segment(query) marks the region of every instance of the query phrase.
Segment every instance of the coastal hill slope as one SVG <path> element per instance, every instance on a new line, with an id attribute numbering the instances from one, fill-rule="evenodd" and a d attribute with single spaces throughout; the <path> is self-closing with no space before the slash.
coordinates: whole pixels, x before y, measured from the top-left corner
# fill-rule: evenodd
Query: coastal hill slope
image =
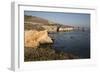
<path id="1" fill-rule="evenodd" d="M 46 19 L 40 17 L 34 16 L 29 16 L 25 15 L 24 18 L 24 29 L 27 30 L 34 30 L 32 29 L 37 30 L 41 30 L 39 31 L 43 30 L 47 30 L 49 32 L 53 32 L 51 31 L 56 32 L 57 31 L 57 27 L 62 25 L 60 24 L 58 24 Z"/>
<path id="2" fill-rule="evenodd" d="M 24 20 L 26 22 L 30 22 L 37 23 L 48 24 L 48 20 L 46 20 L 42 18 L 34 16 L 29 16 L 25 15 Z"/>
<path id="3" fill-rule="evenodd" d="M 37 30 L 48 30 L 46 31 L 51 32 L 64 31 L 68 31 L 73 30 L 73 26 L 66 25 L 60 24 L 56 22 L 54 22 L 50 20 L 45 19 L 40 17 L 34 16 L 29 16 L 25 15 L 24 18 L 24 26 L 25 28 L 23 29 L 28 30 L 34 29 Z"/>
<path id="4" fill-rule="evenodd" d="M 40 25 L 38 24 L 43 25 L 50 25 L 48 24 L 52 25 L 51 24 L 57 25 L 57 23 L 54 22 L 40 17 L 34 16 L 29 16 L 25 15 L 24 17 L 24 21 L 25 23 L 29 23 L 29 22 L 33 24 L 37 24 Z M 60 24 L 58 24 L 58 25 L 59 25 Z"/>

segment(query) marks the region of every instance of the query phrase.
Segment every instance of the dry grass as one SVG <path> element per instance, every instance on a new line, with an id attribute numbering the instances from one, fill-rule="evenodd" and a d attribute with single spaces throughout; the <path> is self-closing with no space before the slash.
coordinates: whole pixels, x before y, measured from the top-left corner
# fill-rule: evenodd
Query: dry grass
<path id="1" fill-rule="evenodd" d="M 71 59 L 75 59 L 79 58 L 79 57 L 69 53 L 59 52 L 55 51 L 50 45 L 48 46 L 46 45 L 48 44 L 45 45 L 41 47 L 35 48 L 26 48 L 25 46 L 24 55 L 24 60 L 27 61 L 40 61 L 53 60 L 60 60 Z"/>

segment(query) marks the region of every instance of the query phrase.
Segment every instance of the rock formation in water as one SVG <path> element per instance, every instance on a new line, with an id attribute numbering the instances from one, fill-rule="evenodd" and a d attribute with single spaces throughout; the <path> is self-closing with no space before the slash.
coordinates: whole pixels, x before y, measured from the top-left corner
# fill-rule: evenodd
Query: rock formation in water
<path id="1" fill-rule="evenodd" d="M 46 30 L 41 31 L 33 30 L 26 30 L 25 33 L 25 40 L 24 44 L 25 42 L 25 47 L 30 47 L 35 48 L 39 46 L 41 44 L 49 43 L 53 43 L 52 39 L 48 36 L 48 34 Z"/>

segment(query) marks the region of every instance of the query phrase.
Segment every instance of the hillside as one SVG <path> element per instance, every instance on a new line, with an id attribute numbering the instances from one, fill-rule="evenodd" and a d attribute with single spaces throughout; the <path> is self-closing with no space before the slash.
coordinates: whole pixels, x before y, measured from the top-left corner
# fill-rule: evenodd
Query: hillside
<path id="1" fill-rule="evenodd" d="M 24 21 L 26 22 L 30 22 L 43 24 L 48 24 L 48 20 L 46 20 L 42 18 L 34 16 L 26 16 L 25 14 Z"/>
<path id="2" fill-rule="evenodd" d="M 36 24 L 37 25 L 43 25 L 56 26 L 61 25 L 59 24 L 54 22 L 40 17 L 34 16 L 29 16 L 25 15 L 24 18 L 24 23 L 30 23 L 34 25 Z"/>
<path id="3" fill-rule="evenodd" d="M 65 25 L 54 22 L 50 20 L 45 19 L 40 17 L 34 16 L 29 16 L 25 15 L 24 18 L 24 26 L 25 28 L 23 29 L 28 30 L 33 30 L 34 29 L 39 31 L 42 30 L 47 30 L 49 32 L 55 32 L 62 31 L 60 32 L 65 31 L 73 31 L 74 27 L 73 26 Z"/>

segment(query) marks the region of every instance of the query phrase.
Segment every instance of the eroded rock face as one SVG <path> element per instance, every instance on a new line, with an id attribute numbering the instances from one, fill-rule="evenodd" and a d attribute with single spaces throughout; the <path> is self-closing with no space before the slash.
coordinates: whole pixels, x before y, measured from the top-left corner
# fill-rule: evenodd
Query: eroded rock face
<path id="1" fill-rule="evenodd" d="M 25 38 L 25 43 L 24 41 L 25 47 L 30 47 L 35 48 L 39 46 L 39 44 L 52 43 L 53 43 L 52 39 L 48 36 L 48 34 L 46 30 L 40 31 L 32 30 L 29 30 L 25 31 L 25 36 L 24 34 Z"/>

